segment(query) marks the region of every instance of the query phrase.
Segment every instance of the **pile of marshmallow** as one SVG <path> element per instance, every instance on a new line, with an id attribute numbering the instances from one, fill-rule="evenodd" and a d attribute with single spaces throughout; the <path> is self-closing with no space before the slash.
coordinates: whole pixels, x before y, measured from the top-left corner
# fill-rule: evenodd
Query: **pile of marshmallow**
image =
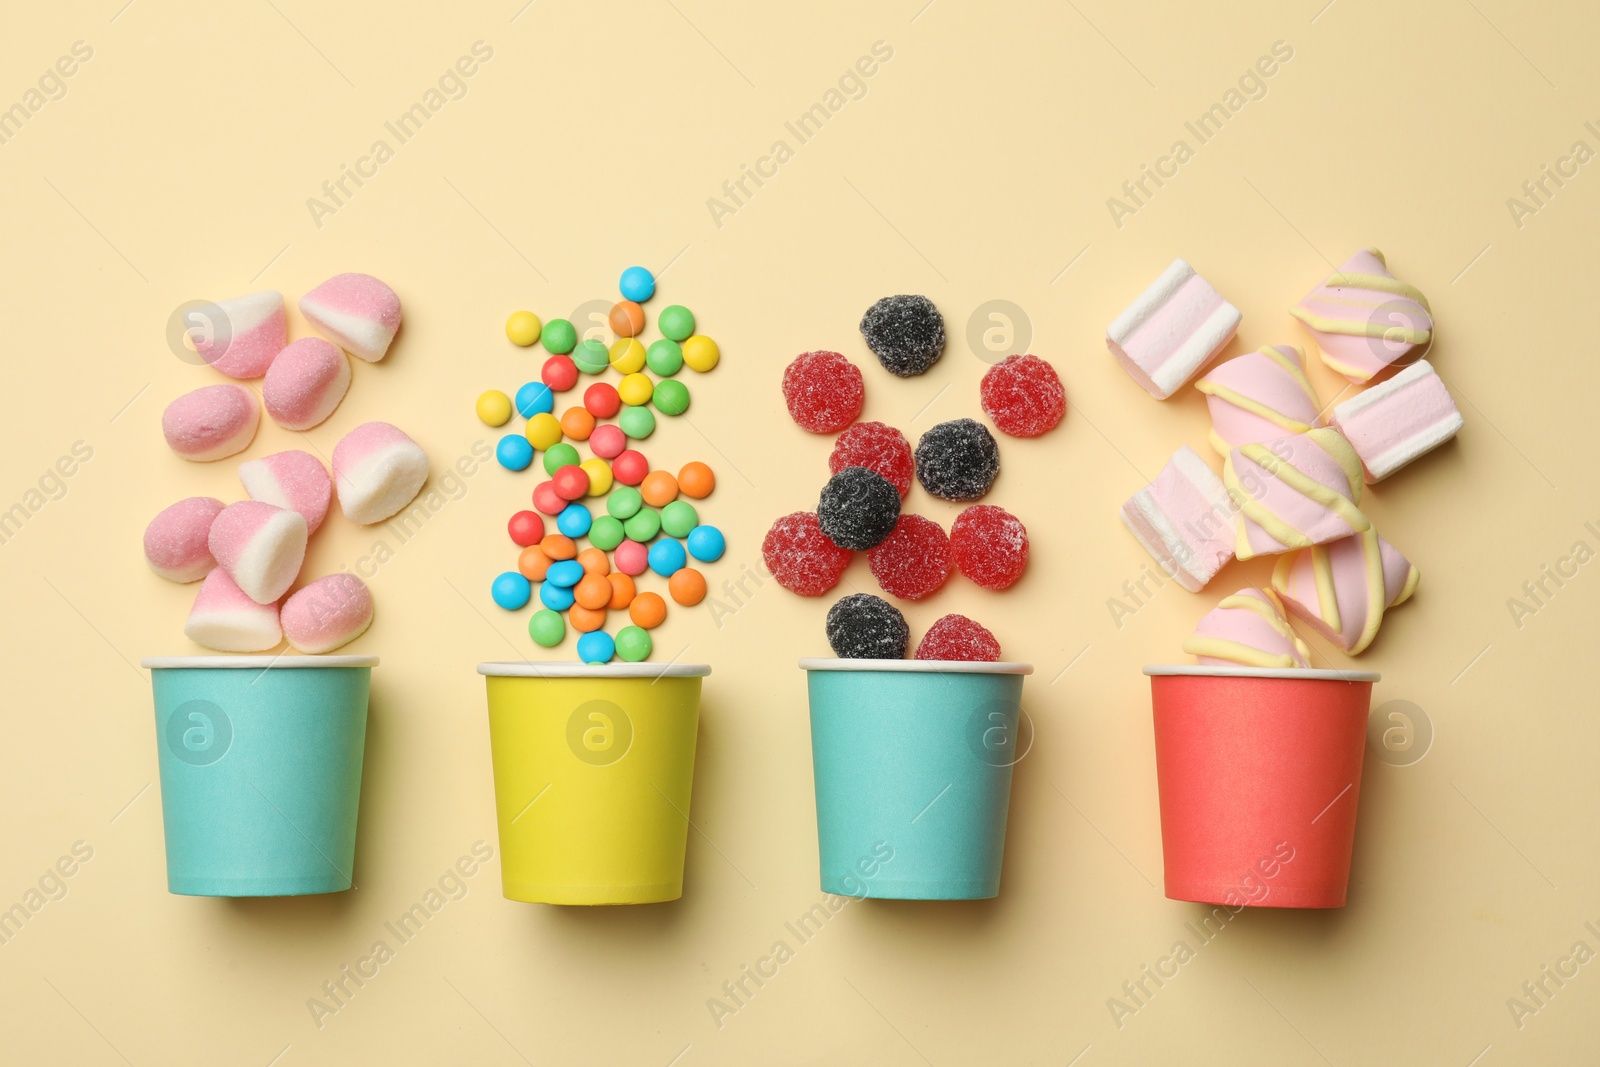
<path id="1" fill-rule="evenodd" d="M 335 494 L 344 517 L 361 526 L 382 522 L 411 503 L 428 477 L 427 454 L 406 433 L 385 422 L 368 422 L 345 433 L 332 452 L 332 476 L 317 457 L 296 449 L 242 462 L 237 472 L 248 499 L 228 504 L 206 495 L 179 500 L 156 516 L 143 533 L 145 559 L 156 574 L 180 584 L 203 580 L 185 625 L 185 634 L 201 646 L 220 652 L 258 652 L 273 649 L 285 638 L 302 653 L 328 653 L 361 635 L 372 622 L 373 600 L 360 578 L 342 571 L 315 579 L 284 598 L 300 576 L 310 537 L 323 523 Z M 401 323 L 401 303 L 392 289 L 376 277 L 351 273 L 330 278 L 300 299 L 300 310 L 321 336 L 288 342 L 284 298 L 271 290 L 211 304 L 205 325 L 190 328 L 190 343 L 211 367 L 233 379 L 261 379 L 261 402 L 277 425 L 300 432 L 327 421 L 345 396 L 352 375 L 345 351 L 368 362 L 382 361 Z M 232 382 L 203 386 L 172 401 L 163 412 L 162 429 L 171 451 L 187 461 L 210 462 L 238 454 L 254 440 L 261 416 L 255 391 Z"/>
<path id="2" fill-rule="evenodd" d="M 1387 609 L 1408 600 L 1418 583 L 1418 570 L 1377 532 L 1360 507 L 1364 484 L 1375 483 L 1452 438 L 1464 422 L 1449 393 L 1424 355 L 1434 336 L 1432 313 L 1422 292 L 1392 275 L 1381 252 L 1371 248 L 1355 254 L 1289 311 L 1311 335 L 1325 364 L 1362 390 L 1325 412 L 1305 372 L 1305 352 L 1295 345 L 1269 345 L 1215 366 L 1194 386 L 1205 395 L 1212 420 L 1210 446 L 1224 459 L 1221 478 L 1193 449 L 1182 447 L 1149 485 L 1133 495 L 1120 509 L 1124 523 L 1162 568 L 1187 590 L 1199 591 L 1231 560 L 1278 554 L 1269 589 L 1244 588 L 1222 600 L 1182 645 L 1203 664 L 1282 668 L 1309 666 L 1308 650 L 1287 622 L 1294 615 L 1345 653 L 1358 654 L 1372 644 Z M 1165 400 L 1197 373 L 1235 336 L 1242 314 L 1180 258 L 1107 328 L 1107 345 L 1129 374 L 1154 397 Z"/>

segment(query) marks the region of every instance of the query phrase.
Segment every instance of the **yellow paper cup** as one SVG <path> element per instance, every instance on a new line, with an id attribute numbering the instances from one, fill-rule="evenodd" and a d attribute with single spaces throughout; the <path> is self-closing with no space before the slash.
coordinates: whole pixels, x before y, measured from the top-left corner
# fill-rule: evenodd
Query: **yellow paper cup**
<path id="1" fill-rule="evenodd" d="M 702 678 L 711 672 L 707 665 L 630 663 L 600 665 L 520 662 L 479 664 L 486 681 L 504 896 L 517 901 L 581 905 L 650 903 L 681 897 Z"/>

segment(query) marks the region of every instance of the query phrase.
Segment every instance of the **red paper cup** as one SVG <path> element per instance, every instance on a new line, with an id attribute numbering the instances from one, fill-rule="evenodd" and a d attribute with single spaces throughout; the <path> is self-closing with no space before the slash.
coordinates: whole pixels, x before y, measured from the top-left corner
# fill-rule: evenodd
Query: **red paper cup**
<path id="1" fill-rule="evenodd" d="M 1236 906 L 1331 908 L 1345 905 L 1355 827 L 1372 683 L 1380 677 L 1374 673 L 1306 669 L 1288 670 L 1235 667 L 1149 666 L 1143 672 L 1151 677 L 1155 741 L 1167 898 Z"/>

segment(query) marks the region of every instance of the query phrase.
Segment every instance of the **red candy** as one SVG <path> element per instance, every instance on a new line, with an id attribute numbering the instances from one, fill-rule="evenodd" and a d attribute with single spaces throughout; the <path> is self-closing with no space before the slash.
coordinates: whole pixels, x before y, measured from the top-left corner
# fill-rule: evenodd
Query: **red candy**
<path id="1" fill-rule="evenodd" d="M 974 505 L 964 510 L 954 522 L 950 534 L 955 566 L 967 577 L 979 586 L 996 591 L 1008 588 L 1020 578 L 1028 563 L 1029 545 L 1026 529 L 1020 521 L 1000 507 L 989 505 Z"/>
<path id="2" fill-rule="evenodd" d="M 788 409 L 795 423 L 813 433 L 834 433 L 850 425 L 861 413 L 864 401 L 864 386 L 861 371 L 840 353 L 828 351 L 814 351 L 801 354 L 785 370 L 782 387 Z"/>
<path id="3" fill-rule="evenodd" d="M 917 646 L 914 656 L 915 660 L 978 661 L 994 662 L 1000 659 L 1001 650 L 998 641 L 988 629 L 968 618 L 958 614 L 950 614 L 939 619 L 930 627 Z"/>
<path id="4" fill-rule="evenodd" d="M 914 472 L 913 453 L 908 441 L 899 430 L 879 422 L 866 422 L 852 425 L 839 435 L 829 461 L 830 472 L 835 474 L 850 466 L 860 466 L 878 473 L 893 484 L 903 499 L 909 490 Z"/>
<path id="5" fill-rule="evenodd" d="M 620 428 L 610 424 L 595 427 L 588 441 L 589 448 L 595 456 L 605 459 L 614 459 L 626 449 L 626 436 Z"/>
<path id="6" fill-rule="evenodd" d="M 552 479 L 555 493 L 564 500 L 571 501 L 579 499 L 589 490 L 589 478 L 587 472 L 579 465 L 569 465 L 558 470 Z"/>
<path id="7" fill-rule="evenodd" d="M 983 377 L 980 388 L 981 405 L 999 430 L 1013 437 L 1029 438 L 1039 436 L 1058 425 L 1066 411 L 1065 392 L 1056 371 L 1049 363 L 1033 355 L 1012 355 L 990 369 Z"/>
<path id="8" fill-rule="evenodd" d="M 547 359 L 542 366 L 541 380 L 555 392 L 562 392 L 573 388 L 578 378 L 578 370 L 573 360 L 565 355 L 555 355 Z"/>
<path id="9" fill-rule="evenodd" d="M 598 382 L 588 387 L 584 394 L 584 406 L 596 419 L 609 418 L 617 413 L 621 405 L 620 397 L 615 387 L 605 382 Z"/>
<path id="10" fill-rule="evenodd" d="M 511 540 L 518 546 L 526 547 L 537 543 L 544 535 L 544 520 L 537 512 L 524 510 L 515 513 L 508 522 L 508 530 Z"/>
<path id="11" fill-rule="evenodd" d="M 567 506 L 567 500 L 561 497 L 557 491 L 554 482 L 548 480 L 538 484 L 532 492 L 532 501 L 536 510 L 546 515 L 557 515 Z"/>
<path id="12" fill-rule="evenodd" d="M 937 591 L 947 579 L 951 571 L 951 548 L 949 538 L 936 522 L 914 514 L 902 514 L 888 537 L 868 553 L 870 569 L 884 591 L 904 600 L 919 600 Z"/>
<path id="13" fill-rule="evenodd" d="M 638 486 L 649 471 L 649 464 L 645 457 L 636 450 L 628 449 L 618 454 L 611 464 L 614 480 L 625 485 Z"/>
<path id="14" fill-rule="evenodd" d="M 851 559 L 851 552 L 835 545 L 822 531 L 817 515 L 810 512 L 796 512 L 777 519 L 762 542 L 764 564 L 781 586 L 803 596 L 821 596 L 838 583 Z"/>

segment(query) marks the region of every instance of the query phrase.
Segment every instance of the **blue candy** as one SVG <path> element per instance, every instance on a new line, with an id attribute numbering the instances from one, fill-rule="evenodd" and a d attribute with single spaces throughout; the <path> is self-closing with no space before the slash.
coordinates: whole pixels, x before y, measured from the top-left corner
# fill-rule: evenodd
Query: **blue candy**
<path id="1" fill-rule="evenodd" d="M 631 266 L 622 272 L 619 282 L 619 289 L 625 299 L 640 303 L 647 301 L 655 294 L 655 279 L 649 270 L 641 266 Z"/>
<path id="2" fill-rule="evenodd" d="M 558 585 L 552 581 L 547 580 L 540 585 L 539 596 L 540 602 L 546 607 L 558 612 L 566 611 L 572 607 L 575 602 L 575 596 L 572 590 Z"/>
<path id="3" fill-rule="evenodd" d="M 682 543 L 670 538 L 664 538 L 651 545 L 648 552 L 648 564 L 651 570 L 663 577 L 669 577 L 685 566 L 687 562 L 686 552 Z"/>
<path id="4" fill-rule="evenodd" d="M 546 574 L 546 581 L 564 589 L 569 589 L 577 585 L 584 575 L 583 567 L 575 560 L 564 560 L 550 564 Z"/>
<path id="5" fill-rule="evenodd" d="M 687 535 L 686 543 L 688 552 L 694 559 L 704 562 L 712 562 L 721 558 L 726 548 L 725 537 L 717 527 L 706 525 L 698 525 Z"/>
<path id="6" fill-rule="evenodd" d="M 534 457 L 534 448 L 525 436 L 518 434 L 508 434 L 501 438 L 496 447 L 496 457 L 501 466 L 509 470 L 518 471 L 526 469 L 531 463 Z"/>
<path id="7" fill-rule="evenodd" d="M 579 659 L 586 664 L 603 664 L 608 662 L 614 657 L 615 645 L 613 638 L 603 631 L 597 630 L 581 635 L 578 640 L 576 648 Z"/>
<path id="8" fill-rule="evenodd" d="M 519 413 L 525 418 L 530 418 L 535 414 L 552 412 L 554 405 L 554 394 L 550 387 L 541 381 L 525 383 L 517 392 L 515 398 L 515 405 Z"/>
<path id="9" fill-rule="evenodd" d="M 517 610 L 523 607 L 529 602 L 531 595 L 531 584 L 527 578 L 518 572 L 510 571 L 498 575 L 492 583 L 491 595 L 497 605 L 507 610 Z"/>
<path id="10" fill-rule="evenodd" d="M 556 524 L 559 533 L 574 539 L 588 535 L 594 519 L 588 508 L 578 503 L 570 503 L 557 515 Z"/>

